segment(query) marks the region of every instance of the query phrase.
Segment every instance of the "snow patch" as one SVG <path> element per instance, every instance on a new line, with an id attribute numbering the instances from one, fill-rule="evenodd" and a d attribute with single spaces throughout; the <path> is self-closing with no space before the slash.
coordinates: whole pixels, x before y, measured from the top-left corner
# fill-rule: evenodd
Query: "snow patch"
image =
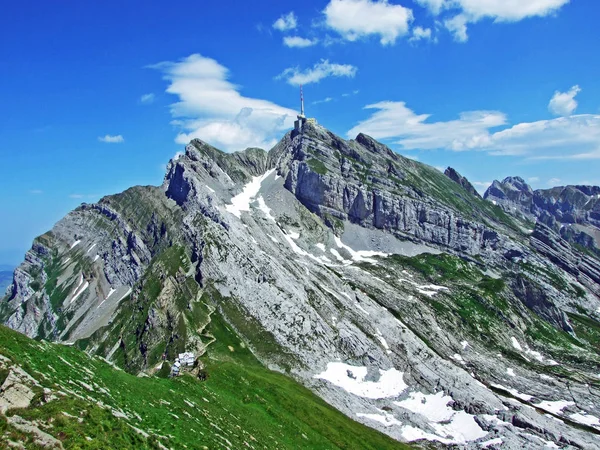
<path id="1" fill-rule="evenodd" d="M 208 186 L 208 185 L 204 186 L 212 193 L 215 193 L 215 190 Z"/>
<path id="2" fill-rule="evenodd" d="M 600 427 L 600 419 L 599 419 L 593 415 L 576 413 L 569 416 L 570 419 L 578 423 L 596 427 Z"/>
<path id="3" fill-rule="evenodd" d="M 532 395 L 519 393 L 516 389 L 504 386 L 499 384 L 493 383 L 489 385 L 495 388 L 503 390 L 510 393 L 515 397 L 525 401 L 530 401 L 533 397 Z"/>
<path id="4" fill-rule="evenodd" d="M 558 400 L 560 401 L 543 401 L 539 403 L 534 405 L 534 406 L 538 408 L 554 414 L 559 415 L 562 411 L 562 410 L 571 405 L 575 405 L 575 403 L 570 401 Z"/>
<path id="5" fill-rule="evenodd" d="M 435 440 L 445 444 L 462 444 L 482 438 L 488 434 L 478 425 L 473 416 L 463 411 L 456 411 L 447 405 L 455 400 L 451 397 L 446 395 L 442 392 L 428 395 L 418 392 L 413 392 L 408 399 L 394 403 L 403 408 L 423 416 L 429 421 L 436 434 L 427 433 L 414 427 L 408 426 L 403 427 L 402 432 L 403 437 L 410 442 L 419 439 Z"/>
<path id="6" fill-rule="evenodd" d="M 129 288 L 126 293 L 122 296 L 121 297 L 118 301 L 119 302 L 125 298 L 129 295 L 131 294 L 132 290 L 132 288 Z"/>
<path id="7" fill-rule="evenodd" d="M 274 222 L 275 222 L 275 218 L 271 214 L 271 210 L 266 204 L 263 197 L 258 195 L 257 200 L 259 209 L 264 213 L 267 218 L 268 219 Z"/>
<path id="8" fill-rule="evenodd" d="M 318 244 L 314 245 L 322 251 L 325 252 L 326 249 L 324 244 L 320 243 L 316 243 Z"/>
<path id="9" fill-rule="evenodd" d="M 275 243 L 279 243 L 279 241 L 275 238 L 272 236 L 268 234 L 266 235 Z"/>
<path id="10" fill-rule="evenodd" d="M 344 249 L 350 254 L 353 261 L 358 262 L 367 262 L 375 264 L 378 262 L 374 259 L 371 258 L 375 256 L 386 257 L 390 255 L 382 252 L 372 251 L 355 251 L 350 247 L 344 244 L 338 236 L 334 236 L 335 243 L 338 248 Z"/>
<path id="11" fill-rule="evenodd" d="M 97 244 L 95 243 L 88 249 L 87 253 L 90 253 L 92 249 L 96 247 Z"/>
<path id="12" fill-rule="evenodd" d="M 357 396 L 372 399 L 377 399 L 395 397 L 407 389 L 407 386 L 403 379 L 403 373 L 393 368 L 386 370 L 379 369 L 380 377 L 378 381 L 369 381 L 365 380 L 368 371 L 366 366 L 353 366 L 340 362 L 331 362 L 327 364 L 327 370 L 319 374 L 313 376 L 313 378 L 326 380 L 336 386 L 341 388 L 350 393 Z"/>
<path id="13" fill-rule="evenodd" d="M 454 359 L 459 362 L 464 363 L 464 360 L 460 354 L 455 354 L 451 357 Z"/>
<path id="14" fill-rule="evenodd" d="M 469 343 L 465 340 L 460 343 L 461 345 L 463 350 L 465 350 L 469 345 Z"/>
<path id="15" fill-rule="evenodd" d="M 507 368 L 506 371 L 508 375 L 514 377 L 516 376 L 514 371 L 515 370 L 511 368 Z"/>
<path id="16" fill-rule="evenodd" d="M 387 342 L 383 336 L 381 332 L 377 327 L 376 329 L 376 337 L 380 342 L 385 349 L 388 355 L 392 353 Z"/>
<path id="17" fill-rule="evenodd" d="M 89 287 L 89 283 L 87 280 L 80 289 L 76 290 L 74 296 L 71 298 L 70 303 L 72 303 Z"/>
<path id="18" fill-rule="evenodd" d="M 481 448 L 486 448 L 492 445 L 500 445 L 503 443 L 503 439 L 501 438 L 496 438 L 486 441 L 480 443 Z"/>
<path id="19" fill-rule="evenodd" d="M 519 351 L 523 351 L 523 349 L 517 339 L 513 336 L 514 337 L 511 337 L 512 344 L 515 349 Z"/>
<path id="20" fill-rule="evenodd" d="M 72 249 L 76 246 L 81 242 L 80 240 L 76 240 L 70 247 L 70 249 Z"/>
<path id="21" fill-rule="evenodd" d="M 384 414 L 376 414 L 356 413 L 357 417 L 364 418 L 371 420 L 376 421 L 382 424 L 383 426 L 388 427 L 395 425 L 402 425 L 402 422 L 399 421 L 392 415 L 383 411 L 381 412 Z"/>
<path id="22" fill-rule="evenodd" d="M 231 204 L 226 206 L 226 210 L 237 217 L 241 219 L 241 211 L 250 211 L 250 202 L 258 193 L 262 183 L 267 177 L 273 173 L 275 169 L 271 169 L 261 176 L 254 177 L 251 181 L 244 186 L 242 192 L 231 199 Z"/>

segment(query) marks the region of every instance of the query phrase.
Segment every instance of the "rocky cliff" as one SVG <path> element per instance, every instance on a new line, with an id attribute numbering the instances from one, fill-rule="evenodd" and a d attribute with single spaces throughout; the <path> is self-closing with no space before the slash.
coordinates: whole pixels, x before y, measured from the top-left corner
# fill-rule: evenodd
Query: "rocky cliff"
<path id="1" fill-rule="evenodd" d="M 522 222 L 533 217 L 522 180 L 510 180 L 511 190 L 497 183 L 498 206 L 479 197 L 465 185 L 431 167 L 405 158 L 362 133 L 348 142 L 321 127 L 308 124 L 301 133 L 290 132 L 269 152 L 254 148 L 228 155 L 199 140 L 191 141 L 184 154 L 170 161 L 162 187 L 139 187 L 76 209 L 33 244 L 0 306 L 3 322 L 29 335 L 74 344 L 135 374 L 152 376 L 163 361 L 184 350 L 206 355 L 225 345 L 213 331 L 219 316 L 264 365 L 298 380 L 347 415 L 400 441 L 425 441 L 468 449 L 503 444 L 508 448 L 542 448 L 545 444 L 595 449 L 600 428 L 600 381 L 597 370 L 600 359 L 600 308 L 598 260 L 594 252 L 561 237 L 560 231 L 540 223 L 531 231 Z M 529 212 L 512 216 L 513 206 Z"/>

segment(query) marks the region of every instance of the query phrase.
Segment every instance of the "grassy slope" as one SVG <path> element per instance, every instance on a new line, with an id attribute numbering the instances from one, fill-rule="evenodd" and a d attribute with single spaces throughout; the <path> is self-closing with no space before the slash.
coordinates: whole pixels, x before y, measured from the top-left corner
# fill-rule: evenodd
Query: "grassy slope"
<path id="1" fill-rule="evenodd" d="M 400 448 L 404 446 L 371 429 L 352 421 L 291 379 L 262 367 L 215 312 L 210 328 L 217 341 L 203 360 L 209 376 L 203 383 L 187 375 L 174 380 L 155 378 L 139 378 L 114 368 L 99 358 L 93 358 L 75 348 L 37 342 L 0 326 L 0 353 L 18 364 L 44 386 L 56 391 L 70 392 L 67 396 L 23 410 L 8 412 L 25 418 L 53 424 L 46 431 L 63 441 L 65 448 L 158 448 L 157 442 L 171 448 L 243 448 L 247 443 L 255 448 L 348 448 L 373 449 Z M 21 440 L 29 438 L 7 425 L 6 420 L 0 416 L 0 432 L 7 431 L 12 440 Z M 118 418 L 107 408 L 123 411 L 129 418 Z M 149 433 L 149 438 L 137 433 L 130 425 Z M 81 382 L 91 385 L 93 390 L 88 390 Z M 30 439 L 27 448 L 36 448 Z"/>

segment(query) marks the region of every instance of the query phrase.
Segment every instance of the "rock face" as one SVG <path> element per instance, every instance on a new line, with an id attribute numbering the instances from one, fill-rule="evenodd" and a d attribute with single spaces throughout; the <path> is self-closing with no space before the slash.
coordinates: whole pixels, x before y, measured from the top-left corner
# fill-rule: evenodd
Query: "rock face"
<path id="1" fill-rule="evenodd" d="M 480 195 L 470 182 L 463 176 L 454 169 L 449 167 L 445 170 L 444 174 L 449 178 L 461 186 L 473 195 L 478 197 L 482 197 Z"/>
<path id="2" fill-rule="evenodd" d="M 170 161 L 162 187 L 138 187 L 75 210 L 37 240 L 14 275 L 13 286 L 0 305 L 2 321 L 31 336 L 76 344 L 134 373 L 152 374 L 158 363 L 186 350 L 202 356 L 218 338 L 205 333 L 217 312 L 266 366 L 290 374 L 346 414 L 401 441 L 424 439 L 463 448 L 479 448 L 492 438 L 501 438 L 507 448 L 536 448 L 545 442 L 593 449 L 600 429 L 600 393 L 598 388 L 600 297 L 599 261 L 592 250 L 564 238 L 558 222 L 546 226 L 541 214 L 535 229 L 527 232 L 522 221 L 537 219 L 534 193 L 520 178 L 493 184 L 485 198 L 497 200 L 497 206 L 473 194 L 471 185 L 455 171 L 446 176 L 430 166 L 402 157 L 363 133 L 348 142 L 321 127 L 307 123 L 301 132 L 290 132 L 269 152 L 254 148 L 228 155 L 199 140 L 191 141 L 182 155 Z M 583 205 L 579 198 L 571 209 L 585 212 L 586 221 L 574 223 L 573 233 L 591 236 L 596 206 Z M 568 209 L 565 196 L 561 208 L 544 212 L 554 218 Z M 561 419 L 561 423 L 541 413 L 541 409 Z"/>
<path id="3" fill-rule="evenodd" d="M 534 192 L 530 186 L 520 177 L 507 177 L 501 182 L 495 180 L 484 194 L 484 199 L 494 202 L 507 212 L 515 215 L 519 215 L 525 218 L 529 219 L 535 216 L 533 203 Z"/>

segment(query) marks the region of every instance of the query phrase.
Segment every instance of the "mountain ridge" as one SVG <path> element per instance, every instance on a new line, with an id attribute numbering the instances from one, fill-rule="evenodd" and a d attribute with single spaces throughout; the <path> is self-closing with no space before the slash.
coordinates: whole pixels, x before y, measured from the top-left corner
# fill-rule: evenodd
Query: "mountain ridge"
<path id="1" fill-rule="evenodd" d="M 600 361 L 598 258 L 583 251 L 541 222 L 530 231 L 527 221 L 479 197 L 438 170 L 397 154 L 364 134 L 347 142 L 320 126 L 308 124 L 301 133 L 290 131 L 268 152 L 256 148 L 228 155 L 198 139 L 189 143 L 183 154 L 170 161 L 162 187 L 137 187 L 76 209 L 35 242 L 24 263 L 16 270 L 10 295 L 1 302 L 0 312 L 4 323 L 29 335 L 66 342 L 103 357 L 133 373 L 153 375 L 163 353 L 170 360 L 183 349 L 209 355 L 214 341 L 205 336 L 215 309 L 263 364 L 299 381 L 342 412 L 401 441 L 424 440 L 471 449 L 497 435 L 510 447 L 540 445 L 536 438 L 593 448 L 598 408 L 583 399 L 598 396 L 599 381 L 593 371 Z M 567 422 L 561 425 L 530 408 L 572 398 L 573 405 L 549 412 Z M 588 416 L 585 431 L 571 424 Z M 438 416 L 418 404 L 437 405 Z"/>

